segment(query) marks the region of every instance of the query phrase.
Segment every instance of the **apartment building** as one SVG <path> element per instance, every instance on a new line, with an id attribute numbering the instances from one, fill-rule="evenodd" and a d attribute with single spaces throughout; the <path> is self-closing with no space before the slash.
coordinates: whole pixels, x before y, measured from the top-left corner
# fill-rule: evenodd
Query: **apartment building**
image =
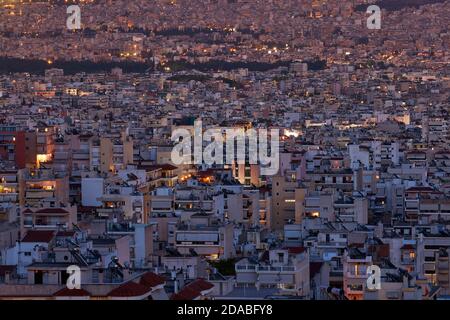
<path id="1" fill-rule="evenodd" d="M 372 257 L 366 254 L 357 248 L 353 248 L 345 252 L 342 260 L 343 262 L 343 288 L 345 296 L 350 300 L 363 300 L 364 294 L 365 289 L 368 276 L 367 269 L 373 264 Z"/>
<path id="2" fill-rule="evenodd" d="M 38 169 L 24 169 L 19 172 L 19 202 L 21 206 L 39 207 L 42 200 L 51 201 L 58 206 L 61 203 L 67 203 L 69 199 L 69 179 L 67 174 L 57 174 L 51 169 L 40 168 Z"/>
<path id="3" fill-rule="evenodd" d="M 105 173 L 112 172 L 117 172 L 118 170 L 126 168 L 127 165 L 133 163 L 133 143 L 132 139 L 123 132 L 119 138 L 114 138 L 100 137 L 100 170 Z"/>
<path id="4" fill-rule="evenodd" d="M 405 210 L 404 213 L 406 221 L 413 222 L 419 222 L 426 224 L 430 222 L 439 220 L 440 219 L 448 220 L 448 215 L 450 212 L 450 204 L 449 199 L 446 199 L 442 193 L 430 187 L 412 187 L 405 190 L 404 205 Z"/>
<path id="5" fill-rule="evenodd" d="M 360 224 L 368 224 L 368 200 L 361 194 L 355 193 L 352 197 L 344 196 L 334 201 L 333 206 L 334 215 L 342 222 L 356 222 Z"/>
<path id="6" fill-rule="evenodd" d="M 295 223 L 301 224 L 304 218 L 322 218 L 326 221 L 335 221 L 336 217 L 333 209 L 333 205 L 336 197 L 336 195 L 333 190 L 319 191 L 311 191 L 304 188 L 299 188 L 295 190 Z"/>
<path id="7" fill-rule="evenodd" d="M 420 275 L 425 277 L 430 284 L 440 286 L 444 295 L 449 293 L 449 269 L 448 257 L 450 245 L 450 234 L 448 230 L 438 226 L 430 226 L 432 227 L 425 228 L 418 234 L 417 239 L 416 270 Z"/>
<path id="8" fill-rule="evenodd" d="M 270 223 L 269 225 L 272 230 L 282 231 L 284 225 L 290 221 L 295 221 L 296 215 L 295 207 L 296 199 L 296 191 L 295 191 L 298 186 L 298 182 L 296 180 L 292 180 L 290 177 L 280 176 L 273 176 L 272 179 L 272 197 L 271 201 L 272 207 L 270 213 Z"/>
<path id="9" fill-rule="evenodd" d="M 54 206 L 49 206 L 37 208 L 29 207 L 21 207 L 21 234 L 26 234 L 28 230 L 49 230 L 53 231 L 72 230 L 74 224 L 77 224 L 77 210 L 76 206 L 69 206 L 56 207 Z"/>
<path id="10" fill-rule="evenodd" d="M 18 171 L 14 170 L 5 170 L 0 172 L 0 220 L 13 220 L 18 218 L 19 191 Z"/>
<path id="11" fill-rule="evenodd" d="M 173 245 L 181 254 L 187 254 L 191 252 L 194 252 L 199 255 L 204 256 L 208 259 L 212 260 L 223 259 L 228 259 L 235 256 L 235 249 L 233 243 L 233 224 L 229 223 L 222 223 L 216 220 L 212 215 L 202 214 L 193 214 L 187 221 L 182 221 L 177 227 L 174 233 L 172 244 L 169 238 L 169 245 Z"/>
<path id="12" fill-rule="evenodd" d="M 25 168 L 26 164 L 25 133 L 15 126 L 6 126 L 2 125 L 4 126 L 0 126 L 0 160 L 12 163 L 17 169 Z"/>
<path id="13" fill-rule="evenodd" d="M 260 176 L 260 166 L 256 164 L 252 164 L 248 165 L 244 164 L 237 164 L 233 163 L 232 168 L 233 175 L 241 184 L 246 185 L 252 185 L 258 187 L 261 185 Z"/>
<path id="14" fill-rule="evenodd" d="M 44 163 L 53 161 L 55 146 L 54 142 L 55 132 L 55 127 L 44 125 L 46 124 L 38 124 L 36 131 L 36 165 L 38 169 Z"/>
<path id="15" fill-rule="evenodd" d="M 238 285 L 254 286 L 258 289 L 271 288 L 277 288 L 281 294 L 286 294 L 299 296 L 307 298 L 310 294 L 310 272 L 309 255 L 307 250 L 302 247 L 294 247 L 286 249 L 275 249 L 263 252 L 261 256 L 257 259 L 245 258 L 237 262 L 235 266 L 236 274 L 236 281 Z"/>

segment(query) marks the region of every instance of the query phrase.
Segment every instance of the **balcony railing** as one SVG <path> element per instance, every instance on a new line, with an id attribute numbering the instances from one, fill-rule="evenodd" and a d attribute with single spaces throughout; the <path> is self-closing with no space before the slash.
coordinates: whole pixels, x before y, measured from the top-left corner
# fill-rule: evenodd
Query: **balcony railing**
<path id="1" fill-rule="evenodd" d="M 256 266 L 254 265 L 236 265 L 236 271 L 256 271 Z"/>
<path id="2" fill-rule="evenodd" d="M 345 290 L 347 294 L 362 294 L 364 293 L 362 284 L 359 286 L 348 286 Z"/>
<path id="3" fill-rule="evenodd" d="M 353 272 L 347 272 L 346 274 L 348 278 L 367 278 L 368 276 L 365 271 L 366 270 L 362 270 L 357 273 Z"/>
<path id="4" fill-rule="evenodd" d="M 101 216 L 109 215 L 114 214 L 120 215 L 124 213 L 123 209 L 119 208 L 98 208 L 97 211 L 97 213 Z"/>
<path id="5" fill-rule="evenodd" d="M 448 273 L 449 271 L 449 265 L 446 263 L 439 263 L 438 261 L 437 267 L 440 273 Z"/>
<path id="6" fill-rule="evenodd" d="M 265 266 L 245 265 L 237 265 L 236 267 L 236 271 L 255 271 L 259 273 L 261 272 L 264 273 L 273 273 L 288 272 L 290 273 L 296 271 L 296 268 L 293 266 L 281 266 L 277 267 L 273 266 Z"/>
<path id="7" fill-rule="evenodd" d="M 320 247 L 346 247 L 346 243 L 342 242 L 319 242 L 316 244 Z"/>
<path id="8" fill-rule="evenodd" d="M 401 264 L 407 265 L 414 264 L 415 262 L 415 260 L 414 259 L 404 258 L 401 260 Z"/>

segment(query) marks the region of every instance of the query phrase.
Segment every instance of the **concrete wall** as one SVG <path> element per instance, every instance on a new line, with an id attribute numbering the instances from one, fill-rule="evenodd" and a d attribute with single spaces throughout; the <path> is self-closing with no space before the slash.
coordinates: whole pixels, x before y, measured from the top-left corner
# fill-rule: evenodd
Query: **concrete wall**
<path id="1" fill-rule="evenodd" d="M 96 200 L 103 195 L 104 179 L 102 178 L 82 178 L 81 184 L 82 202 L 82 206 L 100 206 L 102 205 L 101 201 Z"/>

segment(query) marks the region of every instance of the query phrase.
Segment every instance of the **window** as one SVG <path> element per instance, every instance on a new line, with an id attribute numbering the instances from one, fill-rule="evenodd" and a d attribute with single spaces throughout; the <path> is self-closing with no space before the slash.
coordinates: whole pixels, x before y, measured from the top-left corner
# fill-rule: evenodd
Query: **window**
<path id="1" fill-rule="evenodd" d="M 24 255 L 27 256 L 31 256 L 31 252 L 24 252 Z"/>
<path id="2" fill-rule="evenodd" d="M 34 284 L 43 284 L 43 272 L 41 271 L 35 271 L 34 276 Z"/>
<path id="3" fill-rule="evenodd" d="M 61 284 L 66 284 L 68 279 L 70 275 L 66 271 L 62 271 L 60 272 L 61 280 Z M 66 257 L 65 255 L 64 259 Z"/>
<path id="4" fill-rule="evenodd" d="M 284 257 L 284 253 L 278 253 L 278 260 L 279 262 L 283 262 Z"/>

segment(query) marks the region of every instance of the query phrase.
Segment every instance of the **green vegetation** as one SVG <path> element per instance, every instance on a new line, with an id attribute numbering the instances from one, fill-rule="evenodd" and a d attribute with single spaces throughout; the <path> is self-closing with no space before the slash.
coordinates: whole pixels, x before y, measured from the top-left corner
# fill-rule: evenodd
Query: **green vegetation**
<path id="1" fill-rule="evenodd" d="M 225 260 L 221 260 L 214 262 L 210 262 L 211 266 L 217 269 L 219 273 L 220 273 L 225 276 L 231 276 L 235 275 L 235 264 L 237 260 L 235 259 L 229 259 Z"/>

